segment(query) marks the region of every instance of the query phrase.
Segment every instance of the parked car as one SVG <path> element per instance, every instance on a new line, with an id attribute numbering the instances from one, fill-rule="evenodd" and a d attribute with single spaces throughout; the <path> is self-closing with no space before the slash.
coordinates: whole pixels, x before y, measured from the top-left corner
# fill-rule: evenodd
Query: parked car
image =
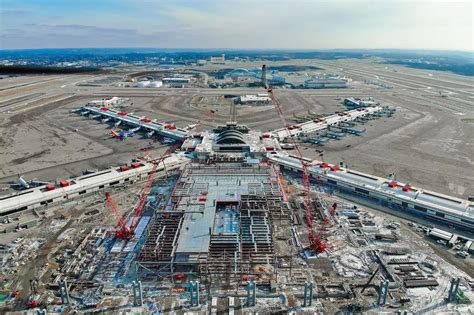
<path id="1" fill-rule="evenodd" d="M 458 251 L 457 254 L 459 257 L 464 258 L 465 258 L 469 256 L 468 252 L 464 251 Z"/>

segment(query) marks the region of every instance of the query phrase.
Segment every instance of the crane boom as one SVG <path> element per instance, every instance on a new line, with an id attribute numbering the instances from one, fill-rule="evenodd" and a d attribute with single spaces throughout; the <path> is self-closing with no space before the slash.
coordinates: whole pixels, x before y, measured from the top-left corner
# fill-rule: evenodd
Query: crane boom
<path id="1" fill-rule="evenodd" d="M 159 164 L 165 160 L 166 156 L 174 152 L 182 144 L 179 140 L 173 144 L 173 145 L 169 147 L 163 155 L 156 161 L 152 161 L 153 165 L 151 172 L 147 180 L 140 196 L 139 202 L 137 204 L 134 211 L 134 217 L 130 226 L 133 233 L 138 223 L 142 211 L 145 204 L 152 185 L 156 177 L 156 171 Z"/>
<path id="2" fill-rule="evenodd" d="M 116 237 L 119 238 L 129 238 L 130 236 L 130 229 L 127 227 L 126 222 L 123 216 L 118 209 L 117 205 L 116 204 L 112 198 L 109 192 L 106 192 L 105 195 L 107 204 L 114 214 L 118 218 L 118 222 L 116 230 Z"/>
<path id="3" fill-rule="evenodd" d="M 315 253 L 320 253 L 325 251 L 326 247 L 325 243 L 322 240 L 321 233 L 315 233 L 313 225 L 313 205 L 310 193 L 310 185 L 309 164 L 304 159 L 297 141 L 292 136 L 288 128 L 289 126 L 284 115 L 279 101 L 275 96 L 272 89 L 269 86 L 266 80 L 266 67 L 264 64 L 262 70 L 262 83 L 267 91 L 268 94 L 287 133 L 287 138 L 291 141 L 301 163 L 303 176 L 302 175 L 303 185 L 303 192 L 305 207 L 305 216 L 307 227 L 309 246 Z"/>
<path id="4" fill-rule="evenodd" d="M 118 218 L 118 222 L 116 230 L 116 237 L 122 239 L 127 239 L 131 238 L 134 234 L 140 218 L 141 217 L 141 213 L 145 204 L 152 185 L 156 177 L 157 169 L 160 163 L 163 162 L 167 155 L 173 153 L 176 149 L 180 147 L 182 143 L 181 141 L 176 141 L 173 145 L 169 147 L 166 151 L 159 159 L 149 162 L 154 164 L 153 165 L 149 175 L 142 191 L 138 202 L 133 212 L 133 217 L 130 226 L 127 226 L 126 220 L 120 213 L 117 206 L 113 200 L 109 192 L 105 193 L 107 203 L 110 208 L 113 212 Z"/>

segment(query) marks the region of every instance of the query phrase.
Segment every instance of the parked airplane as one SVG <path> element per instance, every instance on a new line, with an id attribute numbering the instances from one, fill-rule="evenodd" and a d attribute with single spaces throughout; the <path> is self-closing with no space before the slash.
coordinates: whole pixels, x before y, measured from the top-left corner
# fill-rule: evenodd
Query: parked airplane
<path id="1" fill-rule="evenodd" d="M 356 123 L 352 122 L 342 122 L 338 124 L 342 127 L 353 127 L 357 125 Z"/>
<path id="2" fill-rule="evenodd" d="M 115 137 L 119 137 L 119 133 L 113 130 L 111 130 L 111 136 L 115 138 Z"/>
<path id="3" fill-rule="evenodd" d="M 310 143 L 318 145 L 322 145 L 328 141 L 327 139 L 319 138 L 313 138 L 303 137 L 299 139 L 303 142 Z"/>
<path id="4" fill-rule="evenodd" d="M 85 175 L 93 174 L 98 172 L 98 169 L 87 169 L 83 171 L 82 174 Z"/>
<path id="5" fill-rule="evenodd" d="M 111 136 L 114 138 L 119 138 L 120 140 L 124 140 L 129 137 L 133 137 L 134 135 L 134 133 L 130 131 L 122 131 L 118 132 L 113 130 L 111 130 Z"/>
<path id="6" fill-rule="evenodd" d="M 185 129 L 188 130 L 194 129 L 198 124 L 191 124 L 187 125 Z"/>
<path id="7" fill-rule="evenodd" d="M 364 130 L 354 128 L 338 126 L 331 126 L 330 130 L 331 129 L 337 129 L 341 131 L 342 132 L 356 135 L 360 135 L 364 133 L 366 131 Z"/>
<path id="8" fill-rule="evenodd" d="M 23 176 L 19 176 L 18 181 L 11 184 L 10 185 L 12 188 L 21 190 L 28 189 L 34 187 L 42 186 L 50 184 L 48 182 L 40 181 L 34 179 L 27 181 Z"/>
<path id="9" fill-rule="evenodd" d="M 346 134 L 340 133 L 331 132 L 327 131 L 328 132 L 321 132 L 320 135 L 324 137 L 332 138 L 333 139 L 339 140 Z"/>
<path id="10" fill-rule="evenodd" d="M 129 137 L 133 137 L 134 136 L 134 132 L 128 131 L 121 131 L 119 134 L 119 139 L 123 141 L 124 140 Z"/>

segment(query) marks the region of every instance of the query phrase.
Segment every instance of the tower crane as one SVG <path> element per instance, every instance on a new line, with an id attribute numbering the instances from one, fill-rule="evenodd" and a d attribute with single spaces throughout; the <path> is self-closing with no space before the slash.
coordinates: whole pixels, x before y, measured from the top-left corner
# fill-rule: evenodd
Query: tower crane
<path id="1" fill-rule="evenodd" d="M 322 230 L 318 233 L 315 232 L 313 224 L 313 205 L 310 194 L 310 179 L 309 170 L 310 164 L 305 161 L 302 154 L 297 141 L 292 136 L 288 128 L 289 127 L 283 113 L 280 102 L 275 96 L 272 89 L 268 84 L 266 78 L 266 65 L 263 65 L 262 70 L 262 78 L 261 76 L 262 83 L 268 94 L 286 131 L 288 139 L 292 142 L 295 151 L 301 163 L 303 176 L 302 178 L 303 182 L 303 192 L 305 208 L 305 217 L 307 226 L 309 246 L 312 251 L 316 253 L 325 252 L 326 246 L 322 239 Z"/>
<path id="2" fill-rule="evenodd" d="M 128 227 L 124 217 L 120 212 L 116 204 L 112 198 L 109 192 L 105 192 L 106 202 L 111 210 L 116 215 L 118 219 L 118 223 L 116 229 L 115 236 L 120 239 L 130 239 L 134 234 L 140 218 L 141 217 L 141 213 L 145 204 L 153 183 L 156 177 L 156 173 L 158 165 L 163 162 L 166 156 L 174 152 L 178 148 L 182 145 L 182 141 L 176 141 L 173 145 L 169 147 L 166 151 L 158 160 L 148 161 L 153 164 L 153 165 L 140 196 L 139 200 L 133 211 L 133 216 L 130 224 Z"/>

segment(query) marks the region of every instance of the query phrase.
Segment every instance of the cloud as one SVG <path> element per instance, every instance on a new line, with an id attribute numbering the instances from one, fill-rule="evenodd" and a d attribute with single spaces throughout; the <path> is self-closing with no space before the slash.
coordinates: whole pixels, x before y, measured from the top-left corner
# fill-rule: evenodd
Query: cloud
<path id="1" fill-rule="evenodd" d="M 103 27 L 75 24 L 59 24 L 57 25 L 28 23 L 24 25 L 30 30 L 15 28 L 3 29 L 3 35 L 2 46 L 6 47 L 14 47 L 19 49 L 35 47 L 61 48 L 66 47 L 83 48 L 92 47 L 136 47 L 159 46 L 164 44 L 166 39 L 172 36 L 179 39 L 180 33 L 153 31 L 145 34 L 135 29 Z"/>
<path id="2" fill-rule="evenodd" d="M 15 17 L 28 15 L 32 13 L 30 10 L 24 9 L 0 9 L 0 15 L 2 18 Z"/>
<path id="3" fill-rule="evenodd" d="M 142 47 L 183 48 L 296 48 L 311 49 L 334 48 L 412 48 L 473 50 L 472 1 L 449 2 L 420 0 L 407 1 L 399 0 L 335 0 L 331 1 L 311 0 L 295 0 L 291 1 L 275 0 L 228 0 L 224 1 L 210 0 L 193 1 L 189 0 L 160 1 L 144 0 L 125 0 L 119 1 L 103 0 L 97 5 L 91 0 L 70 1 L 44 0 L 40 6 L 33 0 L 22 0 L 23 5 L 27 8 L 33 7 L 33 15 L 26 14 L 27 10 L 15 6 L 16 1 L 11 1 L 6 14 L 18 17 L 5 19 L 0 30 L 2 48 L 47 47 L 51 45 L 55 47 L 130 47 L 134 45 Z"/>
<path id="4" fill-rule="evenodd" d="M 32 27 L 33 31 L 41 33 L 42 32 L 46 34 L 49 33 L 62 33 L 66 35 L 81 34 L 86 36 L 93 35 L 97 36 L 106 35 L 117 35 L 124 36 L 137 35 L 139 34 L 138 30 L 121 28 L 103 27 L 86 25 L 74 24 L 60 24 L 56 25 L 42 24 L 27 24 L 27 26 Z"/>

